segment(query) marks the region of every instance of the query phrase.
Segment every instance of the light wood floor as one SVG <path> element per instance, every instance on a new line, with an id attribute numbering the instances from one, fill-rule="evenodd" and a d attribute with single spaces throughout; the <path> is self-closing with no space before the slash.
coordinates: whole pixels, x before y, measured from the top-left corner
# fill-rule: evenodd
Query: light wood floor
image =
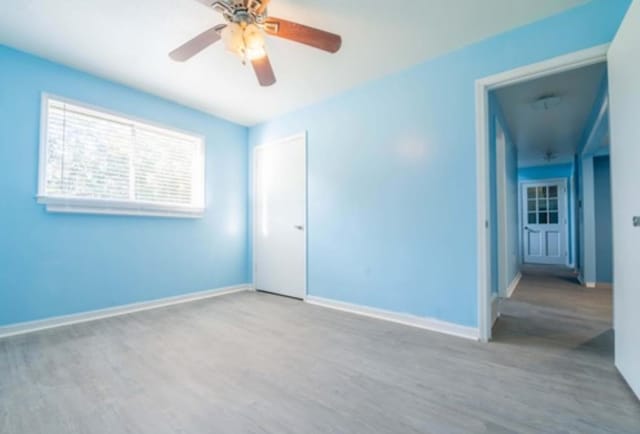
<path id="1" fill-rule="evenodd" d="M 504 312 L 496 326 L 497 341 L 488 345 L 301 303 L 290 299 L 259 293 L 244 293 L 0 340 L 0 434 L 132 433 L 448 433 L 640 433 L 640 405 L 613 368 L 608 336 L 597 335 L 605 322 L 594 322 L 578 337 L 566 338 L 550 322 L 576 322 L 572 315 L 542 310 L 548 319 L 539 322 L 526 308 L 528 288 L 547 285 L 547 280 L 527 275 L 512 304 L 504 303 Z"/>

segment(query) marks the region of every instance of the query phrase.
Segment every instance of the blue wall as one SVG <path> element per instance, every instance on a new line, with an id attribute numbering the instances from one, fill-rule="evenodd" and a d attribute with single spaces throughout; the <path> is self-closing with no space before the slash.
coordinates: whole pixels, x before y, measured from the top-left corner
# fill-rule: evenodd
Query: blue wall
<path id="1" fill-rule="evenodd" d="M 611 41 L 629 4 L 629 0 L 596 0 L 566 12 L 467 47 L 393 75 L 361 86 L 326 101 L 250 129 L 250 143 L 254 145 L 302 131 L 308 131 L 309 208 L 308 255 L 308 291 L 312 295 L 443 320 L 469 326 L 477 326 L 477 285 L 475 103 L 474 84 L 476 79 L 524 65 Z"/>
<path id="2" fill-rule="evenodd" d="M 0 215 L 0 325 L 86 311 L 248 282 L 247 237 L 247 129 L 184 107 L 0 45 L 0 196 L 2 200 Z M 41 92 L 48 92 L 134 116 L 204 135 L 206 139 L 206 216 L 195 220 L 87 215 L 51 214 L 36 202 Z"/>
<path id="3" fill-rule="evenodd" d="M 595 215 L 596 257 L 596 279 L 598 283 L 613 283 L 613 240 L 611 191 L 610 172 L 610 163 L 608 155 L 607 156 L 593 158 L 594 170 Z"/>
<path id="4" fill-rule="evenodd" d="M 611 267 L 612 257 L 607 258 L 605 253 L 611 249 L 598 247 L 598 224 L 597 220 L 598 214 L 597 191 L 594 154 L 603 152 L 608 154 L 608 148 L 601 148 L 602 144 L 606 143 L 609 132 L 608 109 L 606 105 L 608 98 L 608 77 L 604 76 L 599 91 L 584 129 L 576 159 L 576 185 L 579 208 L 578 219 L 578 246 L 579 270 L 582 281 L 586 283 L 595 283 L 601 280 L 597 270 L 603 267 L 600 272 L 606 276 L 610 273 L 605 270 Z M 613 278 L 609 276 L 603 283 L 610 282 Z M 606 241 L 602 240 L 603 234 L 600 234 L 600 241 L 606 245 Z M 604 109 L 604 117 L 599 118 Z M 611 227 L 608 234 L 611 236 Z"/>
<path id="5" fill-rule="evenodd" d="M 574 174 L 574 167 L 572 163 L 568 163 L 566 164 L 552 164 L 544 166 L 522 167 L 518 169 L 518 177 L 519 181 L 527 181 L 562 178 L 571 178 Z"/>

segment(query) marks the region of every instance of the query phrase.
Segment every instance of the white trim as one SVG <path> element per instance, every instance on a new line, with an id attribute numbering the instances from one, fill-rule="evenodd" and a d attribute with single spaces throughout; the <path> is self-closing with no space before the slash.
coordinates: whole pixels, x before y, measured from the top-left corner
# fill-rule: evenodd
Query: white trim
<path id="1" fill-rule="evenodd" d="M 369 317 L 401 324 L 468 339 L 474 340 L 478 341 L 478 329 L 475 328 L 430 318 L 416 316 L 410 314 L 400 313 L 349 303 L 313 296 L 307 296 L 304 302 L 318 306 Z"/>
<path id="2" fill-rule="evenodd" d="M 506 291 L 506 298 L 511 298 L 515 290 L 520 282 L 522 278 L 522 273 L 520 272 L 519 271 L 515 277 L 508 287 Z"/>
<path id="3" fill-rule="evenodd" d="M 613 284 L 611 283 L 586 282 L 585 282 L 583 277 L 582 274 L 578 274 L 577 279 L 580 285 L 590 289 L 597 288 L 613 288 Z"/>
<path id="4" fill-rule="evenodd" d="M 506 169 L 507 163 L 507 146 L 508 146 L 506 130 L 498 118 L 494 118 L 495 123 L 494 127 L 495 131 L 496 147 L 496 192 L 497 220 L 498 264 L 498 293 L 503 296 L 508 284 L 507 279 L 509 256 L 509 242 L 508 225 L 509 221 L 508 212 L 508 198 L 507 173 Z M 500 147 L 498 140 L 498 130 L 502 135 L 502 142 Z"/>
<path id="5" fill-rule="evenodd" d="M 206 139 L 204 135 L 183 130 L 173 127 L 89 104 L 45 92 L 41 92 L 41 101 L 39 151 L 37 192 L 36 197 L 37 203 L 46 205 L 46 210 L 50 212 L 65 213 L 100 214 L 119 215 L 194 218 L 203 218 L 206 205 Z M 198 153 L 200 157 L 199 167 L 194 170 L 195 203 L 184 206 L 132 200 L 111 200 L 89 199 L 74 197 L 51 196 L 46 194 L 46 172 L 47 146 L 47 126 L 49 114 L 48 109 L 50 100 L 76 106 L 82 109 L 95 112 L 105 118 L 111 118 L 119 123 L 125 121 L 143 126 L 148 129 L 156 129 L 176 137 L 194 139 L 198 142 Z"/>
<path id="6" fill-rule="evenodd" d="M 514 69 L 476 80 L 475 86 L 476 104 L 476 120 L 477 216 L 477 293 L 479 336 L 481 341 L 488 342 L 491 337 L 490 304 L 489 294 L 490 290 L 491 264 L 488 259 L 490 252 L 490 238 L 488 234 L 488 215 L 489 181 L 488 176 L 489 142 L 488 129 L 489 113 L 488 94 L 490 90 L 586 66 L 605 61 L 609 44 L 601 45 Z"/>
<path id="7" fill-rule="evenodd" d="M 309 234 L 308 203 L 308 184 L 308 134 L 306 130 L 305 131 L 254 146 L 251 151 L 251 181 L 250 179 L 251 191 L 250 203 L 251 209 L 251 229 L 252 263 L 252 289 L 256 290 L 255 282 L 256 270 L 256 254 L 255 243 L 257 228 L 256 208 L 255 206 L 257 186 L 256 171 L 256 151 L 262 148 L 294 140 L 300 139 L 304 140 L 305 154 L 305 203 L 304 244 L 305 262 L 304 277 L 305 285 L 304 292 L 305 298 L 308 294 L 308 238 Z"/>
<path id="8" fill-rule="evenodd" d="M 33 321 L 18 323 L 4 326 L 0 326 L 0 338 L 23 334 L 64 326 L 81 323 L 148 310 L 170 306 L 239 292 L 250 291 L 251 289 L 250 285 L 238 285 L 220 288 L 153 300 L 129 304 L 108 308 L 49 318 Z"/>
<path id="9" fill-rule="evenodd" d="M 202 218 L 205 212 L 205 208 L 198 208 L 163 205 L 151 203 L 108 200 L 96 200 L 73 198 L 38 196 L 37 203 L 46 205 L 47 211 L 61 213 L 106 214 L 110 215 L 171 217 L 186 218 Z"/>
<path id="10" fill-rule="evenodd" d="M 491 264 L 488 259 L 491 255 L 490 248 L 488 203 L 489 199 L 489 132 L 488 128 L 489 120 L 488 88 L 476 80 L 476 139 L 477 203 L 477 223 L 476 227 L 478 240 L 477 245 L 477 278 L 478 294 L 477 301 L 479 333 L 479 339 L 483 342 L 488 342 L 491 336 L 489 293 L 491 289 L 490 279 L 491 275 Z"/>

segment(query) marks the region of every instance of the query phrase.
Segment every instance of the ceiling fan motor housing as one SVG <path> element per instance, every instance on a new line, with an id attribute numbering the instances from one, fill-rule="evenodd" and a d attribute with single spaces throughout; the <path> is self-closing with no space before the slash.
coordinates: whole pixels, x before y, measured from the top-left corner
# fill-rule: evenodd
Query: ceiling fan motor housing
<path id="1" fill-rule="evenodd" d="M 212 7 L 222 13 L 226 21 L 239 24 L 245 26 L 252 24 L 256 24 L 260 25 L 264 23 L 267 16 L 267 13 L 264 0 L 223 0 L 221 1 L 217 1 L 212 4 Z"/>

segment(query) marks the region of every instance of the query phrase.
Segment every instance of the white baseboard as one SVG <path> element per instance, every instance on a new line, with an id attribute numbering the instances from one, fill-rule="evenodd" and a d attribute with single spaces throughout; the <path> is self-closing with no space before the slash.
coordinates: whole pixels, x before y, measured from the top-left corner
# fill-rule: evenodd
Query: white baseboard
<path id="1" fill-rule="evenodd" d="M 409 314 L 395 312 L 364 306 L 313 296 L 306 296 L 305 302 L 315 305 L 383 320 L 399 323 L 405 325 L 429 330 L 468 339 L 475 340 L 479 340 L 479 329 L 472 327 L 464 326 L 431 318 L 421 317 Z"/>
<path id="2" fill-rule="evenodd" d="M 597 285 L 596 282 L 586 282 L 581 274 L 578 274 L 577 279 L 580 284 L 581 285 L 587 288 L 596 288 Z"/>
<path id="3" fill-rule="evenodd" d="M 515 290 L 520 282 L 522 278 L 522 273 L 518 272 L 506 290 L 506 298 L 510 298 L 513 294 Z"/>
<path id="4" fill-rule="evenodd" d="M 0 338 L 17 335 L 74 324 L 86 322 L 148 310 L 195 301 L 213 297 L 251 290 L 252 286 L 247 284 L 202 291 L 148 301 L 129 304 L 103 309 L 96 310 L 26 322 L 18 323 L 4 326 L 0 326 Z"/>

